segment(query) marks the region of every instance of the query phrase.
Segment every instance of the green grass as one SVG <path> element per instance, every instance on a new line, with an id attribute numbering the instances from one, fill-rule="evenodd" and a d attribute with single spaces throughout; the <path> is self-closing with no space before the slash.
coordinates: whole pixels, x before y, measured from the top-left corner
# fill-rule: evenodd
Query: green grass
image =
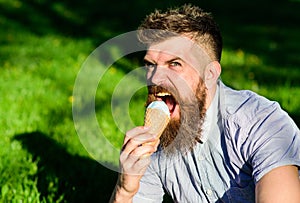
<path id="1" fill-rule="evenodd" d="M 281 104 L 282 108 L 291 113 L 292 115 L 299 116 L 300 108 L 298 103 L 299 99 L 298 95 L 300 91 L 299 83 L 298 79 L 300 75 L 300 69 L 295 67 L 280 67 L 275 65 L 271 66 L 265 63 L 262 58 L 256 55 L 250 53 L 246 53 L 241 50 L 234 51 L 225 49 L 222 61 L 223 70 L 222 76 L 222 80 L 229 85 L 237 89 L 250 89 L 272 100 L 276 100 Z"/>
<path id="2" fill-rule="evenodd" d="M 114 16 L 111 26 L 105 19 L 94 25 L 87 22 L 97 23 L 95 19 L 91 22 L 93 12 L 97 11 L 94 7 L 95 2 L 91 1 L 91 5 L 84 4 L 83 8 L 73 6 L 69 1 L 65 3 L 29 0 L 25 1 L 2 1 L 0 3 L 0 143 L 0 202 L 107 202 L 116 181 L 116 173 L 106 168 L 93 159 L 98 154 L 89 154 L 81 143 L 74 126 L 72 114 L 72 103 L 76 98 L 72 97 L 75 79 L 82 65 L 90 53 L 106 39 L 128 30 L 134 25 L 139 23 L 135 21 L 125 26 L 122 17 Z M 257 12 L 257 19 L 237 19 L 223 10 L 216 16 L 224 28 L 225 47 L 222 60 L 222 80 L 227 84 L 238 89 L 250 89 L 279 102 L 286 111 L 300 124 L 300 88 L 299 34 L 298 24 L 293 24 L 299 17 L 290 14 L 286 5 L 278 15 L 294 17 L 284 26 L 279 22 L 272 24 L 265 17 L 262 23 L 258 15 L 265 15 Z M 105 136 L 115 148 L 120 149 L 122 142 L 123 134 L 115 123 L 111 110 L 111 97 L 115 89 L 132 67 L 137 67 L 138 63 L 127 58 L 115 63 L 104 76 L 99 84 L 95 98 L 98 123 Z M 129 105 L 131 123 L 120 127 L 123 129 L 142 124 L 145 89 L 143 88 L 134 94 Z M 96 136 L 91 142 L 102 160 L 108 163 L 111 159 Z M 140 9 L 135 18 L 142 19 L 146 12 L 141 3 L 135 2 L 132 6 Z M 299 1 L 290 1 L 292 11 L 299 7 Z M 214 7 L 213 3 L 205 2 L 207 7 L 217 11 L 219 7 Z M 89 9 L 91 12 L 90 16 L 79 18 Z M 166 7 L 168 3 L 152 5 L 151 10 L 156 6 Z M 82 126 L 83 130 L 90 131 L 89 126 Z M 275 4 L 272 8 L 277 9 L 282 6 Z M 238 4 L 231 9 L 238 9 L 240 5 Z M 119 50 L 110 50 L 112 55 Z M 62 21 L 63 26 L 59 26 L 58 21 Z M 234 35 L 238 31 L 239 39 Z M 106 12 L 107 16 L 114 15 Z M 234 29 L 237 25 L 241 29 Z M 256 38 L 255 42 L 250 40 Z"/>

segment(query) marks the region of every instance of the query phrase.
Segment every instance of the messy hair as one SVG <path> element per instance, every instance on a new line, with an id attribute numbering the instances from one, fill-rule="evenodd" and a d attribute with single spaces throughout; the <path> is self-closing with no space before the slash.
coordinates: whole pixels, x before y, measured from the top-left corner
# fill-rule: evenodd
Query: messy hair
<path id="1" fill-rule="evenodd" d="M 148 46 L 155 43 L 161 42 L 171 37 L 178 35 L 190 36 L 194 40 L 207 52 L 211 59 L 220 62 L 221 58 L 222 48 L 222 39 L 220 31 L 218 26 L 210 13 L 205 12 L 199 7 L 188 4 L 180 7 L 170 9 L 164 12 L 157 10 L 147 16 L 140 26 L 138 30 L 138 39 L 144 44 Z"/>

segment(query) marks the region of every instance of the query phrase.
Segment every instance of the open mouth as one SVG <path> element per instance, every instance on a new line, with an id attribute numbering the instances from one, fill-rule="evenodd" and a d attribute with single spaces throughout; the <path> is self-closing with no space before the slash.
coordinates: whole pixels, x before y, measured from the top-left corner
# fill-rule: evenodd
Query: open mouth
<path id="1" fill-rule="evenodd" d="M 150 86 L 148 87 L 149 95 L 152 99 L 149 100 L 151 100 L 164 101 L 168 107 L 171 115 L 172 115 L 175 110 L 176 106 L 177 106 L 177 102 L 173 95 L 170 92 L 163 88 L 159 86 Z"/>

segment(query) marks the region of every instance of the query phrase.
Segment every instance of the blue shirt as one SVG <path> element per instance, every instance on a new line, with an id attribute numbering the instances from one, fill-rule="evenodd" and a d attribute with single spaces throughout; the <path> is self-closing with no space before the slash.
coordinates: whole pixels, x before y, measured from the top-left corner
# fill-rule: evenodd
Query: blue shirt
<path id="1" fill-rule="evenodd" d="M 271 170 L 277 167 L 287 165 L 295 165 L 300 166 L 300 132 L 296 125 L 287 114 L 280 107 L 278 103 L 270 101 L 250 91 L 236 91 L 229 88 L 219 81 L 217 91 L 212 103 L 207 111 L 203 129 L 202 143 L 198 143 L 191 152 L 184 154 L 179 153 L 171 157 L 166 157 L 162 151 L 158 151 L 151 156 L 152 160 L 145 174 L 141 179 L 139 191 L 134 198 L 134 202 L 162 202 L 165 191 L 172 197 L 175 202 L 251 202 L 255 202 L 255 184 L 267 173 Z"/>

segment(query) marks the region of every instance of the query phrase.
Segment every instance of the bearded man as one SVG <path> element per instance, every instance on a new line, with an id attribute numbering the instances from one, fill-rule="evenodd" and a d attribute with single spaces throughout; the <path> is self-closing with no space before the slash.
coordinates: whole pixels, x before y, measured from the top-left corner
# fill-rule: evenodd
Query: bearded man
<path id="1" fill-rule="evenodd" d="M 175 202 L 286 202 L 293 203 L 300 202 L 300 183 L 299 178 L 300 154 L 300 132 L 295 124 L 276 102 L 272 102 L 250 91 L 235 91 L 225 86 L 219 79 L 221 71 L 220 63 L 222 48 L 221 34 L 217 25 L 210 14 L 197 7 L 189 5 L 185 5 L 165 12 L 156 11 L 148 16 L 140 27 L 138 37 L 148 48 L 144 59 L 147 72 L 148 89 L 149 93 L 147 104 L 155 100 L 165 101 L 169 109 L 171 120 L 160 139 L 150 133 L 148 127 L 137 127 L 127 132 L 120 158 L 121 172 L 110 202 L 162 202 L 165 193 L 169 194 Z M 155 145 L 144 144 L 155 141 Z"/>

